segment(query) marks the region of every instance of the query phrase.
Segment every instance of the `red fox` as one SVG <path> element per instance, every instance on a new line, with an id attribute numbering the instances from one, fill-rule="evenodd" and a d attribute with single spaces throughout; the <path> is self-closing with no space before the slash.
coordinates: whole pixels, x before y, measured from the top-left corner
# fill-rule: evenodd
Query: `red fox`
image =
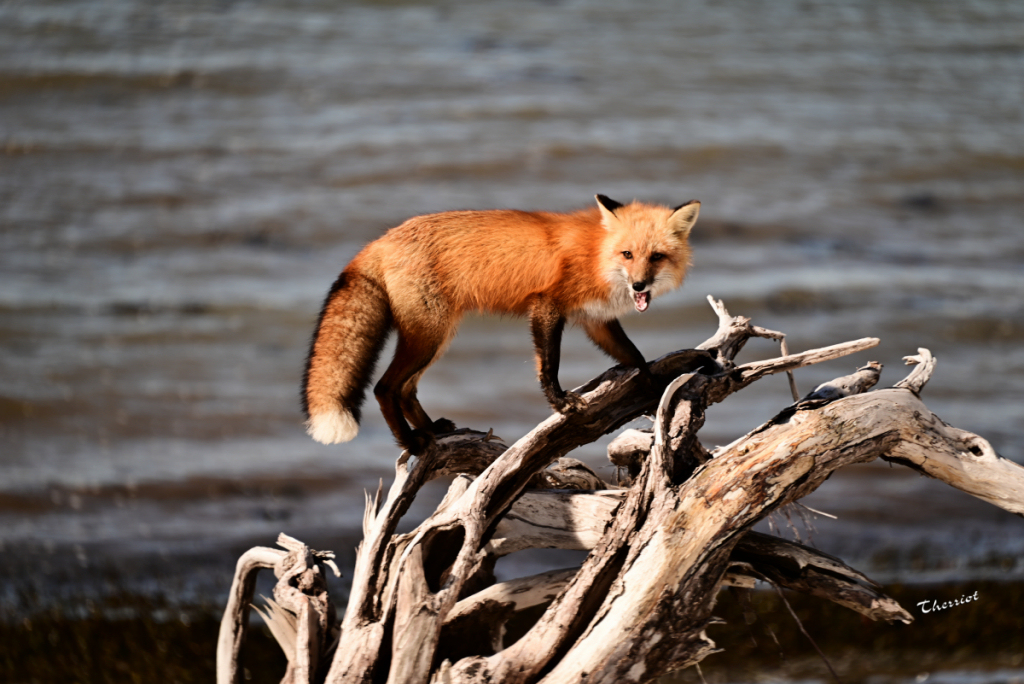
<path id="1" fill-rule="evenodd" d="M 646 311 L 654 297 L 679 287 L 690 263 L 689 233 L 698 216 L 700 203 L 694 200 L 673 208 L 635 202 L 625 205 L 597 194 L 597 207 L 572 213 L 527 212 L 511 210 L 455 211 L 411 218 L 364 248 L 340 274 L 325 299 L 307 358 L 302 399 L 308 434 L 325 445 L 355 438 L 366 388 L 387 337 L 393 328 L 399 336 L 393 360 L 374 388 L 383 415 L 399 445 L 421 456 L 437 434 L 456 429 L 448 420 L 431 421 L 416 397 L 417 384 L 424 371 L 443 354 L 465 312 L 474 311 L 529 316 L 541 386 L 552 408 L 564 414 L 585 407 L 582 398 L 561 388 L 558 379 L 561 337 L 566 320 L 579 324 L 596 346 L 620 363 L 648 372 L 644 357 L 626 335 L 617 319 L 630 310 Z"/>

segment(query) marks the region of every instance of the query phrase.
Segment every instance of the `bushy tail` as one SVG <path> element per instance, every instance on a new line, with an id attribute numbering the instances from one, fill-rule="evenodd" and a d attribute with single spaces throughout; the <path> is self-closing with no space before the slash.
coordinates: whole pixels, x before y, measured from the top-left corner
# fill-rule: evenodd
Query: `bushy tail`
<path id="1" fill-rule="evenodd" d="M 330 290 L 323 305 L 309 351 L 304 374 L 302 400 L 308 434 L 319 443 L 330 444 L 349 441 L 356 436 L 366 389 L 391 326 L 391 315 L 386 294 L 378 285 L 350 266 L 339 277 Z"/>

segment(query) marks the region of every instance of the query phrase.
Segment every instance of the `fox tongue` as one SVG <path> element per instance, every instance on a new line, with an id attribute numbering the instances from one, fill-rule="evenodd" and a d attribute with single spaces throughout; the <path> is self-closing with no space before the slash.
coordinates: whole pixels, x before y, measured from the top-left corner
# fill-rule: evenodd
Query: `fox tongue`
<path id="1" fill-rule="evenodd" d="M 634 292 L 635 307 L 638 312 L 643 312 L 648 308 L 650 299 L 650 292 Z"/>

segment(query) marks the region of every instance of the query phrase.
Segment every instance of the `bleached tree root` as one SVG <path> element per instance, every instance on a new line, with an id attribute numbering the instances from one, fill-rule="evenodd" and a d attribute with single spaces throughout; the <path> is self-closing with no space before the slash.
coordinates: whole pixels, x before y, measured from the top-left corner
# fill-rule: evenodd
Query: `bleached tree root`
<path id="1" fill-rule="evenodd" d="M 735 442 L 708 452 L 697 439 L 706 408 L 762 377 L 871 348 L 878 341 L 870 338 L 736 366 L 733 359 L 751 336 L 782 340 L 782 335 L 728 314 L 721 302 L 710 300 L 720 319 L 717 333 L 696 349 L 669 354 L 650 364 L 656 387 L 645 385 L 636 370 L 616 367 L 576 390 L 587 402 L 583 411 L 550 417 L 509 448 L 488 434 L 465 432 L 438 439 L 438 447 L 421 459 L 399 458 L 391 491 L 369 498 L 349 602 L 336 647 L 319 645 L 320 665 L 289 666 L 289 681 L 368 682 L 588 682 L 642 682 L 700 661 L 716 648 L 705 633 L 721 586 L 751 586 L 760 580 L 834 601 L 875 620 L 910 621 L 910 615 L 862 573 L 814 549 L 749 531 L 758 520 L 814 491 L 835 469 L 879 458 L 914 468 L 1013 513 L 1024 514 L 1024 468 L 999 457 L 983 438 L 946 425 L 925 407 L 919 394 L 935 368 L 935 359 L 923 348 L 910 375 L 893 388 L 869 391 L 878 381 L 882 367 L 875 362 L 821 386 Z M 490 572 L 496 558 L 525 548 L 580 548 L 590 552 L 583 566 L 495 584 Z M 651 433 L 631 431 L 611 443 L 609 457 L 627 474 L 628 488 L 612 488 L 564 455 L 645 413 L 656 414 Z M 411 534 L 395 535 L 397 523 L 421 485 L 435 476 L 459 472 L 439 508 Z M 269 561 L 258 548 L 239 571 L 222 632 L 219 655 L 238 659 L 238 624 L 244 624 L 245 569 Z M 238 666 L 219 665 L 219 682 L 231 682 Z"/>
<path id="2" fill-rule="evenodd" d="M 242 670 L 240 664 L 241 653 L 244 645 L 257 574 L 260 569 L 271 569 L 287 553 L 277 549 L 257 547 L 246 552 L 237 562 L 235 574 L 228 601 L 220 626 L 217 650 L 217 680 L 219 684 L 236 684 L 242 682 Z"/>
<path id="3" fill-rule="evenodd" d="M 329 568 L 337 575 L 341 575 L 333 561 L 334 553 L 314 551 L 301 542 L 281 533 L 277 543 L 286 550 L 257 547 L 243 554 L 237 565 L 231 595 L 221 624 L 217 652 L 217 680 L 220 684 L 245 682 L 240 661 L 257 574 L 260 569 L 272 569 L 278 581 L 274 589 L 274 599 L 266 599 L 265 608 L 255 608 L 266 622 L 288 659 L 288 667 L 282 683 L 295 684 L 322 681 L 324 672 L 318 673 L 332 653 L 337 641 L 336 610 L 329 597 L 325 580 L 325 569 Z"/>

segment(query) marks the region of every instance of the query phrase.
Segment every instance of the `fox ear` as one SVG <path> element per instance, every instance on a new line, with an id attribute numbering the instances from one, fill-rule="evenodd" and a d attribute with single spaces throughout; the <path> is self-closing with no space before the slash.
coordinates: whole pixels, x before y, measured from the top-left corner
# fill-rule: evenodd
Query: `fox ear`
<path id="1" fill-rule="evenodd" d="M 688 236 L 691 229 L 698 217 L 700 205 L 700 202 L 695 199 L 674 208 L 668 220 L 668 226 L 672 233 L 685 237 Z"/>
<path id="2" fill-rule="evenodd" d="M 615 210 L 623 206 L 621 203 L 616 202 L 610 198 L 603 195 L 597 195 L 593 196 L 597 199 L 597 205 L 601 210 L 601 218 L 604 219 L 604 226 L 608 227 L 610 220 L 615 214 Z"/>

